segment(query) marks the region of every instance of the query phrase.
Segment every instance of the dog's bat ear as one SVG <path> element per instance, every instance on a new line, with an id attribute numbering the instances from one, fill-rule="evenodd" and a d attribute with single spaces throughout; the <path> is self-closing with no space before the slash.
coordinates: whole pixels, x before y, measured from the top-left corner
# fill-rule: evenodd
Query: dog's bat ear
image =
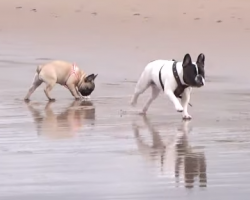
<path id="1" fill-rule="evenodd" d="M 94 80 L 95 79 L 95 75 L 93 74 L 88 75 L 85 79 L 84 78 L 85 82 L 90 82 Z"/>
<path id="2" fill-rule="evenodd" d="M 202 53 L 200 54 L 199 55 L 196 62 L 198 64 L 202 64 L 200 65 L 204 67 L 205 57 L 206 56 Z"/>
<path id="3" fill-rule="evenodd" d="M 95 79 L 98 75 L 99 74 L 97 74 L 95 75 L 94 76 L 94 81 Z"/>
<path id="4" fill-rule="evenodd" d="M 185 67 L 192 63 L 192 60 L 190 55 L 188 54 L 187 53 L 184 57 L 183 62 L 183 67 Z"/>

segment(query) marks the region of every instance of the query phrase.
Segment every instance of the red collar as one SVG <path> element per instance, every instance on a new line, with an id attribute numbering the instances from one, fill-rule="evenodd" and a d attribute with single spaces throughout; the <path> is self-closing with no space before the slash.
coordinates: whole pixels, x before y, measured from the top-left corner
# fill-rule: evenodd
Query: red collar
<path id="1" fill-rule="evenodd" d="M 73 73 L 77 78 L 78 80 L 79 78 L 78 70 L 79 70 L 76 64 L 73 64 L 71 74 L 70 72 L 70 77 Z"/>
<path id="2" fill-rule="evenodd" d="M 64 85 L 67 89 L 67 85 L 66 84 L 71 75 L 74 74 L 76 77 L 78 81 L 79 79 L 79 73 L 78 72 L 79 70 L 76 64 L 74 62 L 72 65 L 72 69 Z"/>

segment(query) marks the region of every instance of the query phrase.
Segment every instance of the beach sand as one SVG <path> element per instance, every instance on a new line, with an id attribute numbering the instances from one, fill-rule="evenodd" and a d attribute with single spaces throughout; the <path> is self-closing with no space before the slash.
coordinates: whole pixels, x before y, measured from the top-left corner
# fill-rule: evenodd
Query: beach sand
<path id="1" fill-rule="evenodd" d="M 1 0 L 0 5 L 0 126 L 1 130 L 0 141 L 0 199 L 89 199 L 178 199 L 248 199 L 250 193 L 248 188 L 250 177 L 249 169 L 250 161 L 249 155 L 250 151 L 249 121 L 250 117 L 249 77 L 250 69 L 248 65 L 250 40 L 250 2 L 239 0 L 203 1 L 193 0 L 186 1 L 182 0 L 169 1 L 163 0 L 90 0 L 52 0 Z M 206 85 L 202 89 L 193 89 L 189 111 L 193 118 L 191 122 L 182 122 L 180 113 L 176 112 L 171 102 L 163 94 L 151 105 L 146 118 L 137 114 L 149 94 L 149 90 L 141 96 L 137 108 L 131 108 L 129 102 L 137 80 L 146 64 L 154 59 L 172 59 L 181 60 L 188 52 L 195 61 L 200 52 L 206 55 Z M 58 100 L 53 103 L 48 103 L 41 87 L 36 90 L 28 104 L 23 99 L 31 83 L 37 65 L 59 58 L 76 64 L 88 73 L 99 73 L 96 82 L 96 89 L 93 93 L 91 102 L 75 102 L 67 89 L 57 85 L 51 93 Z"/>

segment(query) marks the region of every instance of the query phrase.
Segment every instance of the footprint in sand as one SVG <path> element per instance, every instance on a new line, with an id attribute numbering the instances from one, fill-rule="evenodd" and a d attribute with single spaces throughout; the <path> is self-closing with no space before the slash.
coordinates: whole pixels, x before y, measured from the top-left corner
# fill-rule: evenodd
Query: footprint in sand
<path id="1" fill-rule="evenodd" d="M 135 16 L 140 16 L 140 13 L 134 13 L 136 14 L 132 14 Z"/>

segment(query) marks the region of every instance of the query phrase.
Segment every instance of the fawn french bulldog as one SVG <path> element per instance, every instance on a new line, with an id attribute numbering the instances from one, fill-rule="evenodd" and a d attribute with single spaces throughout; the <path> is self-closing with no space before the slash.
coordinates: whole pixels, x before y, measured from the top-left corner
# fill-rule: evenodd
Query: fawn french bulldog
<path id="1" fill-rule="evenodd" d="M 45 94 L 49 101 L 54 101 L 55 99 L 51 97 L 49 93 L 53 88 L 55 84 L 59 84 L 65 86 L 71 93 L 76 99 L 80 99 L 82 97 L 87 97 L 95 90 L 95 85 L 94 81 L 98 74 L 92 74 L 88 75 L 83 71 L 76 65 L 68 62 L 59 60 L 56 60 L 49 63 L 43 65 L 39 65 L 36 70 L 32 85 L 29 89 L 27 94 L 23 100 L 28 100 L 34 91 L 44 82 L 46 86 L 44 90 Z"/>

